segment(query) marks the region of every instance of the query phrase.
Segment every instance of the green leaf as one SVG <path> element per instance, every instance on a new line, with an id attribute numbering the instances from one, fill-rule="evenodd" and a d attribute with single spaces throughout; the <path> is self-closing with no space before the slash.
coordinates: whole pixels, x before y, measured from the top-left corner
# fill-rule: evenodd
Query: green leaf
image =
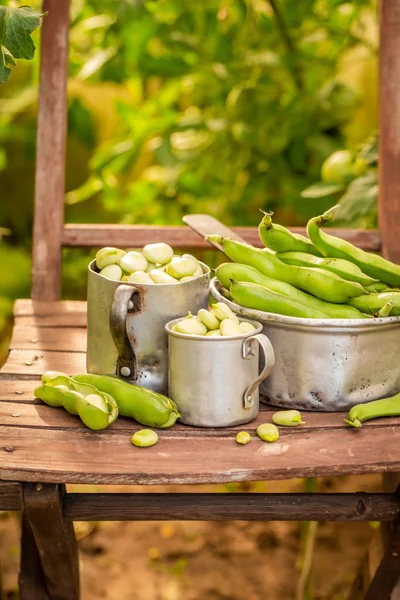
<path id="1" fill-rule="evenodd" d="M 318 182 L 311 185 L 305 189 L 301 193 L 301 197 L 314 199 L 317 198 L 322 198 L 330 195 L 336 193 L 343 191 L 344 187 L 340 184 L 323 182 Z"/>
<path id="2" fill-rule="evenodd" d="M 373 170 L 359 177 L 351 182 L 346 191 L 339 201 L 340 207 L 335 217 L 335 224 L 342 222 L 348 224 L 355 224 L 356 220 L 371 214 L 375 208 L 378 194 L 377 172 Z"/>
<path id="3" fill-rule="evenodd" d="M 40 26 L 40 19 L 43 15 L 26 6 L 15 8 L 6 7 L 2 6 L 0 10 L 0 83 L 3 83 L 9 79 L 11 72 L 11 67 L 15 65 L 15 60 L 20 58 L 29 60 L 34 58 L 35 46 L 30 36 L 32 32 Z"/>

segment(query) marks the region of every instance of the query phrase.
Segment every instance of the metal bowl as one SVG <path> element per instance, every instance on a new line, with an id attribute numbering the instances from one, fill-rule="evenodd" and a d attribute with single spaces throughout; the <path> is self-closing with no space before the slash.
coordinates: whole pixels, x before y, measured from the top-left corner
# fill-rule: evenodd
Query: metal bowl
<path id="1" fill-rule="evenodd" d="M 259 321 L 263 324 L 263 332 L 270 340 L 274 348 L 276 363 L 269 377 L 260 387 L 261 401 L 280 407 L 319 411 L 343 411 L 356 404 L 394 395 L 400 391 L 400 317 L 361 319 L 306 319 L 291 317 L 245 308 L 224 297 L 218 279 L 212 278 L 209 291 L 215 300 L 224 302 L 240 315 Z"/>

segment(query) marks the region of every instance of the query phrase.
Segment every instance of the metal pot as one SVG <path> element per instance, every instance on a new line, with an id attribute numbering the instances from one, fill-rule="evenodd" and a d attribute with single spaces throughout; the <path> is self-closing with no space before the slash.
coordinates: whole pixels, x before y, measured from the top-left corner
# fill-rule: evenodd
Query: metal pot
<path id="1" fill-rule="evenodd" d="M 263 331 L 272 343 L 276 358 L 276 364 L 270 376 L 260 387 L 261 400 L 278 407 L 323 411 L 338 411 L 345 410 L 356 404 L 394 395 L 400 391 L 400 317 L 362 319 L 304 319 L 279 315 L 245 308 L 224 298 L 219 283 L 214 277 L 210 285 L 211 294 L 216 300 L 224 302 L 240 315 L 256 319 L 263 324 Z"/>
<path id="2" fill-rule="evenodd" d="M 88 268 L 88 290 L 87 294 L 88 308 L 87 361 L 87 372 L 96 374 L 117 375 L 129 382 L 144 386 L 160 393 L 167 394 L 167 336 L 164 329 L 165 324 L 173 318 L 185 316 L 189 311 L 196 312 L 201 308 L 206 308 L 208 301 L 210 270 L 205 264 L 201 263 L 205 275 L 190 281 L 174 284 L 143 284 L 123 283 L 106 279 L 98 273 L 93 259 Z"/>
<path id="3" fill-rule="evenodd" d="M 269 374 L 275 362 L 273 347 L 267 337 L 261 333 L 263 325 L 254 321 L 250 321 L 257 329 L 251 333 L 225 337 L 209 337 L 183 334 L 172 331 L 173 325 L 180 319 L 175 319 L 164 326 L 168 334 L 169 372 L 169 385 L 168 394 L 177 404 L 183 422 L 190 425 L 208 427 L 225 427 L 249 422 L 257 416 L 259 409 L 259 385 Z M 264 366 L 259 374 L 259 347 L 263 355 Z"/>

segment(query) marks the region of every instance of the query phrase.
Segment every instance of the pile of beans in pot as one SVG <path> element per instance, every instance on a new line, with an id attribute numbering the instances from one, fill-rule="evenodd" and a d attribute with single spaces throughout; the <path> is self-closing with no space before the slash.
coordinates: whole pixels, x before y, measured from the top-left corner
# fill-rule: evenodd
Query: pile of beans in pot
<path id="1" fill-rule="evenodd" d="M 211 310 L 200 309 L 195 317 L 190 313 L 174 325 L 172 329 L 174 332 L 184 334 L 211 337 L 222 337 L 242 335 L 253 333 L 256 329 L 252 324 L 246 321 L 240 321 L 234 312 L 225 303 L 219 302 L 212 305 Z"/>
<path id="2" fill-rule="evenodd" d="M 132 250 L 126 251 L 118 248 L 106 247 L 99 250 L 96 255 L 96 266 L 102 276 L 110 280 L 144 284 L 170 284 L 183 283 L 198 278 L 204 274 L 203 267 L 195 257 L 189 254 L 178 256 L 174 254 L 174 250 L 168 245 L 164 243 L 147 244 L 141 251 Z"/>

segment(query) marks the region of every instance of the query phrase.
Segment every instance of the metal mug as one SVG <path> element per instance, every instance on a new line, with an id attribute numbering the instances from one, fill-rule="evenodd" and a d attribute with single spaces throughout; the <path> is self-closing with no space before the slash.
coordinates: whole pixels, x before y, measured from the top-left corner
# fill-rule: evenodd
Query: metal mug
<path id="1" fill-rule="evenodd" d="M 167 337 L 164 327 L 167 322 L 173 318 L 185 316 L 189 310 L 196 311 L 207 306 L 208 302 L 210 271 L 206 264 L 200 263 L 205 274 L 190 281 L 174 284 L 151 284 L 124 283 L 107 279 L 98 273 L 93 260 L 88 266 L 88 290 L 87 294 L 88 308 L 87 361 L 87 372 L 97 374 L 116 375 L 128 382 L 146 387 L 163 394 L 167 393 L 168 380 L 167 365 L 168 358 Z"/>
<path id="2" fill-rule="evenodd" d="M 226 337 L 211 337 L 182 334 L 173 331 L 173 325 L 180 320 L 176 319 L 166 324 L 165 328 L 168 334 L 168 371 L 169 395 L 177 404 L 183 422 L 190 425 L 206 427 L 225 427 L 249 422 L 255 418 L 259 411 L 259 385 L 269 374 L 275 362 L 274 351 L 268 338 L 262 332 L 262 325 L 254 320 L 242 319 L 256 326 L 255 332 Z M 259 373 L 259 348 L 261 348 L 265 365 Z"/>

